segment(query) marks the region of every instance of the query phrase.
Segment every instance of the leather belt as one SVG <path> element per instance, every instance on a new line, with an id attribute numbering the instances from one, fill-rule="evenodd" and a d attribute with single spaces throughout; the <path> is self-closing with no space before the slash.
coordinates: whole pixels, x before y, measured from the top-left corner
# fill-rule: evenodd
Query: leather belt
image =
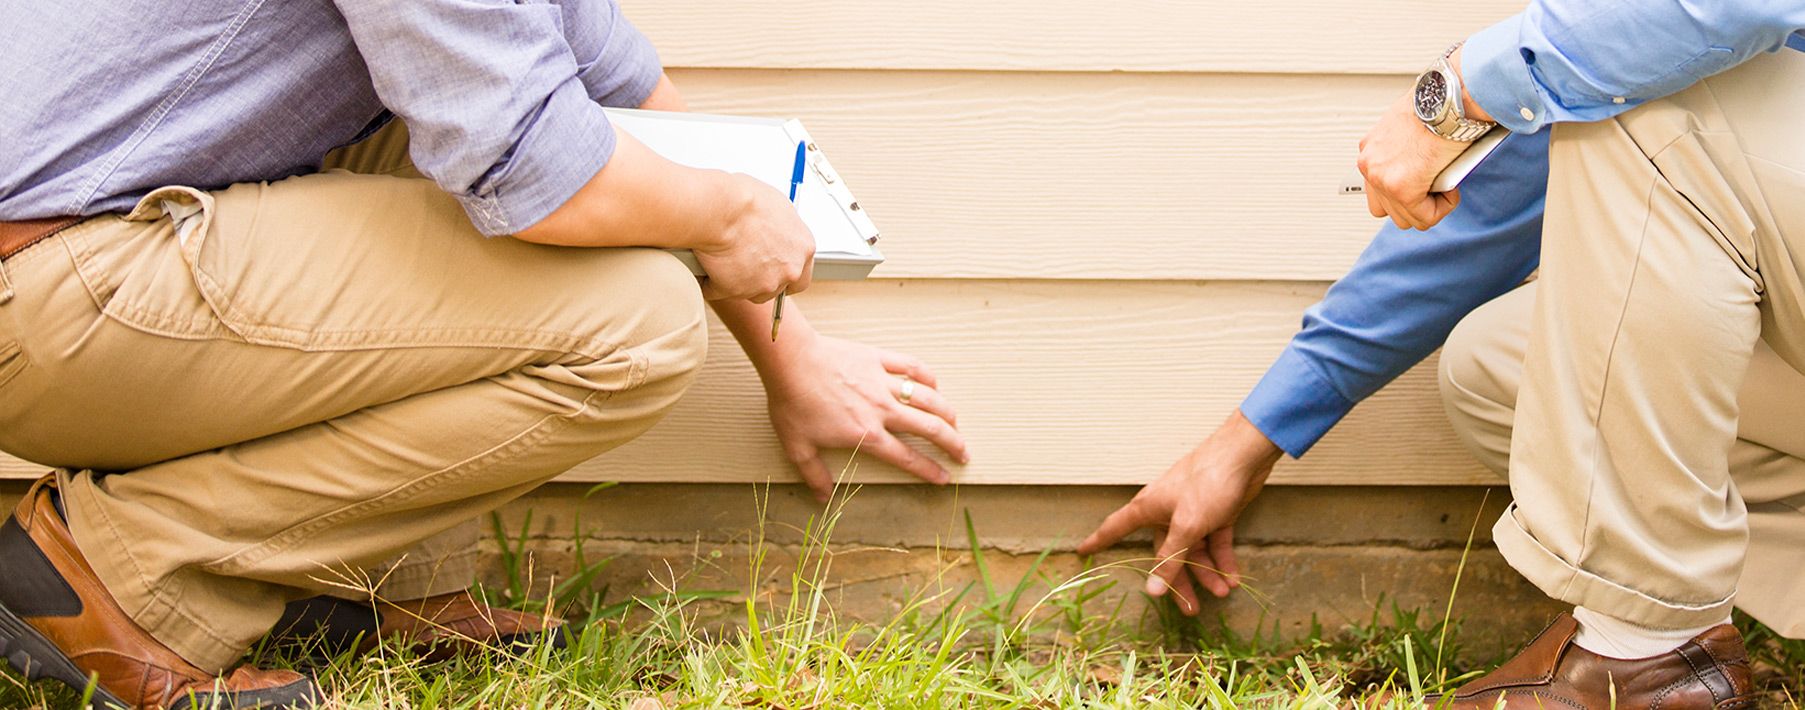
<path id="1" fill-rule="evenodd" d="M 70 226 L 83 220 L 79 217 L 53 217 L 13 222 L 0 222 L 0 260 L 4 260 Z"/>

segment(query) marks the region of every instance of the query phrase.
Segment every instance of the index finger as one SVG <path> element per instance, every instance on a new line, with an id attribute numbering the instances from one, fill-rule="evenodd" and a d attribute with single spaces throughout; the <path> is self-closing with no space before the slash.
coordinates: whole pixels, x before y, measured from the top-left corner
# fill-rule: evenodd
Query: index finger
<path id="1" fill-rule="evenodd" d="M 831 498 L 835 483 L 832 475 L 816 451 L 810 451 L 803 455 L 794 456 L 793 461 L 804 481 L 811 490 L 818 502 L 825 503 Z"/>
<path id="2" fill-rule="evenodd" d="M 1110 515 L 1077 547 L 1079 554 L 1087 555 L 1093 554 L 1114 544 L 1131 533 L 1149 524 L 1143 508 L 1134 501 L 1130 501 Z"/>

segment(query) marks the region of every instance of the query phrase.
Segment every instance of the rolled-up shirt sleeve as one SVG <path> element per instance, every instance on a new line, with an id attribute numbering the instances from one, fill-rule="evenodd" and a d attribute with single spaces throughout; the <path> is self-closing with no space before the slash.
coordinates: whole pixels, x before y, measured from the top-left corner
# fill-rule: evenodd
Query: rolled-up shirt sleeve
<path id="1" fill-rule="evenodd" d="M 578 63 L 577 77 L 586 88 L 591 99 L 604 106 L 632 108 L 640 106 L 657 85 L 663 73 L 662 63 L 652 43 L 624 16 L 617 3 L 611 0 L 591 0 L 561 3 L 565 35 Z"/>
<path id="2" fill-rule="evenodd" d="M 1678 92 L 1704 78 L 1738 65 L 1761 51 L 1776 51 L 1796 40 L 1794 33 L 1805 27 L 1805 3 L 1774 0 L 1533 0 L 1525 11 L 1470 36 L 1461 52 L 1461 73 L 1472 99 L 1502 125 L 1516 133 L 1533 133 L 1549 123 L 1602 121 L 1643 103 Z"/>
<path id="3" fill-rule="evenodd" d="M 558 4 L 517 4 L 509 0 L 419 0 L 397 3 L 337 0 L 383 104 L 408 124 L 411 156 L 417 168 L 460 202 L 476 227 L 488 236 L 513 234 L 540 221 L 576 193 L 612 156 L 616 137 L 602 109 L 578 75 L 580 67 L 564 29 Z"/>

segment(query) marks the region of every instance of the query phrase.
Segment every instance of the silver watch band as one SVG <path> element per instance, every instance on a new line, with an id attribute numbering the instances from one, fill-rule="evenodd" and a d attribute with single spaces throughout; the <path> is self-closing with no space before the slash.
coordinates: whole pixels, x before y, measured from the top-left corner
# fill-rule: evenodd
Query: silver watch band
<path id="1" fill-rule="evenodd" d="M 1434 124 L 1424 123 L 1426 128 L 1440 137 L 1459 142 L 1473 142 L 1496 127 L 1495 123 L 1472 120 L 1465 117 L 1464 106 L 1464 92 L 1459 74 L 1453 70 L 1448 60 L 1460 47 L 1462 43 L 1458 42 L 1449 47 L 1433 66 L 1431 71 L 1438 71 L 1446 78 L 1448 89 L 1447 99 L 1449 110 L 1441 120 Z"/>

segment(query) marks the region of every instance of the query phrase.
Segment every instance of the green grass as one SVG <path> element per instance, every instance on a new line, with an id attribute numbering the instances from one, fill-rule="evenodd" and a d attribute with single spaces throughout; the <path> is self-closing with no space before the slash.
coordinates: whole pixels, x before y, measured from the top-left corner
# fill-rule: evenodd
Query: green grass
<path id="1" fill-rule="evenodd" d="M 1388 707 L 1420 707 L 1421 694 L 1458 684 L 1498 659 L 1467 659 L 1460 646 L 1459 624 L 1440 609 L 1419 612 L 1383 604 L 1359 624 L 1332 630 L 1318 626 L 1302 640 L 1283 638 L 1262 620 L 1252 634 L 1237 634 L 1223 619 L 1188 619 L 1168 605 L 1153 605 L 1150 615 L 1124 616 L 1117 562 L 1070 578 L 1053 578 L 1037 560 L 1028 572 L 1013 581 L 993 578 L 976 530 L 966 520 L 967 544 L 978 579 L 966 586 L 910 599 L 894 617 L 876 623 L 841 618 L 828 601 L 834 555 L 826 543 L 848 500 L 842 496 L 806 528 L 801 557 L 778 589 L 758 593 L 682 588 L 681 580 L 659 595 L 614 601 L 592 584 L 607 560 L 589 560 L 578 547 L 573 575 L 534 594 L 525 537 L 495 529 L 509 573 L 490 600 L 519 608 L 571 610 L 579 627 L 573 650 L 562 653 L 539 647 L 517 661 L 461 660 L 432 665 L 390 647 L 363 658 L 342 657 L 314 670 L 336 708 L 771 708 L 1334 708 L 1381 691 L 1399 694 Z M 1784 640 L 1745 620 L 1752 653 L 1777 706 L 1792 707 L 1805 678 L 1805 642 Z M 81 694 L 45 684 L 27 686 L 10 671 L 0 678 L 0 708 L 74 708 Z M 763 578 L 770 546 L 760 537 L 750 541 L 746 589 Z M 276 666 L 294 665 L 298 654 L 258 648 L 251 661 Z"/>

